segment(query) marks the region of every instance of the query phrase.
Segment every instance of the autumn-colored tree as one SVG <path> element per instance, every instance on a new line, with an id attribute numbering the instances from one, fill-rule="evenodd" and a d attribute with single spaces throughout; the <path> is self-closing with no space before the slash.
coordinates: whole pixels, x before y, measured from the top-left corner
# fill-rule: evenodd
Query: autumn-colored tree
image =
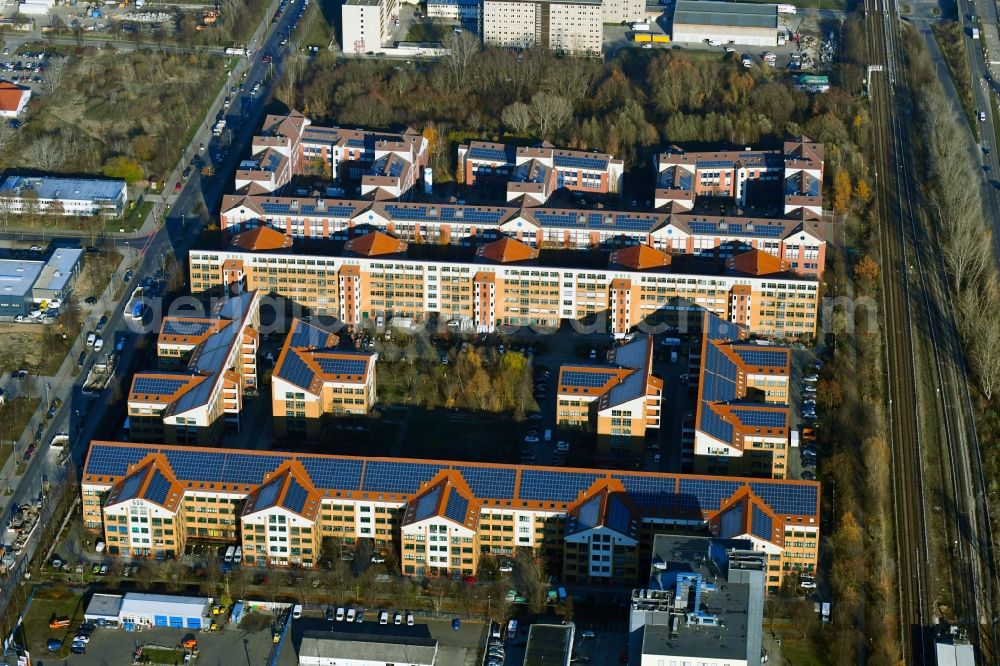
<path id="1" fill-rule="evenodd" d="M 118 178 L 124 180 L 129 184 L 133 184 L 143 178 L 143 171 L 140 165 L 134 160 L 123 156 L 111 158 L 105 162 L 102 172 L 106 176 L 110 178 Z"/>
<path id="2" fill-rule="evenodd" d="M 878 279 L 879 275 L 879 267 L 876 261 L 870 255 L 865 255 L 855 266 L 854 272 L 857 278 L 862 282 L 870 285 Z"/>
<path id="3" fill-rule="evenodd" d="M 837 212 L 845 212 L 850 204 L 851 194 L 852 190 L 850 176 L 844 169 L 838 169 L 834 175 L 832 193 L 832 203 L 833 209 Z"/>
<path id="4" fill-rule="evenodd" d="M 867 205 L 871 199 L 872 193 L 870 188 L 866 181 L 859 179 L 855 187 L 855 197 L 864 204 Z"/>

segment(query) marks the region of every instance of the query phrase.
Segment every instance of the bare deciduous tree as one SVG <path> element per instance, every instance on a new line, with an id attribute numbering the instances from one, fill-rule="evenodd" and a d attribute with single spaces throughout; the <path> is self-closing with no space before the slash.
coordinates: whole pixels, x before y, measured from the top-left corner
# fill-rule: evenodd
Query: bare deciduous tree
<path id="1" fill-rule="evenodd" d="M 516 134 L 523 134 L 527 132 L 533 123 L 533 119 L 531 109 L 525 104 L 521 102 L 514 102 L 503 109 L 501 116 L 502 122 Z"/>
<path id="2" fill-rule="evenodd" d="M 30 164 L 44 171 L 52 171 L 65 162 L 66 158 L 66 152 L 65 147 L 59 139 L 53 136 L 41 136 L 31 143 L 25 150 L 24 156 Z"/>
<path id="3" fill-rule="evenodd" d="M 479 39 L 471 33 L 464 31 L 460 33 L 450 33 L 443 43 L 449 51 L 446 60 L 455 86 L 461 90 L 465 87 L 470 64 L 481 47 Z"/>
<path id="4" fill-rule="evenodd" d="M 544 138 L 548 138 L 557 132 L 572 118 L 573 110 L 572 105 L 564 98 L 558 95 L 543 92 L 539 92 L 531 97 L 531 109 L 539 129 L 539 135 Z"/>

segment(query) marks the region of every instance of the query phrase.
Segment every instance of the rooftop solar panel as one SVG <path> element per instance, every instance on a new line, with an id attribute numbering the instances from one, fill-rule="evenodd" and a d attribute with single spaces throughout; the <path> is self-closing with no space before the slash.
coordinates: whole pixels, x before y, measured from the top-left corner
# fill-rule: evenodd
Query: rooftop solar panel
<path id="1" fill-rule="evenodd" d="M 288 488 L 286 492 L 283 504 L 289 510 L 301 514 L 303 511 L 308 496 L 308 492 L 294 477 L 290 477 Z"/>
<path id="2" fill-rule="evenodd" d="M 752 509 L 751 520 L 751 532 L 759 538 L 770 541 L 773 537 L 773 521 L 760 507 L 754 504 Z"/>
<path id="3" fill-rule="evenodd" d="M 170 450 L 165 452 L 169 463 L 176 477 L 188 481 L 197 481 L 217 483 L 223 481 L 223 471 L 226 461 L 226 455 L 207 451 Z"/>
<path id="4" fill-rule="evenodd" d="M 212 326 L 211 323 L 198 321 L 181 321 L 173 319 L 166 319 L 163 326 L 162 335 L 168 335 L 183 336 L 187 337 L 204 335 Z"/>
<path id="5" fill-rule="evenodd" d="M 282 458 L 275 456 L 256 455 L 232 453 L 227 453 L 225 459 L 222 482 L 238 484 L 261 484 L 266 475 L 274 471 L 282 461 Z"/>
<path id="6" fill-rule="evenodd" d="M 487 498 L 505 500 L 512 500 L 514 496 L 514 489 L 516 477 L 516 471 L 512 468 L 505 468 L 481 466 L 463 466 L 457 465 L 452 468 L 457 470 L 462 476 L 475 496 L 481 498 Z"/>
<path id="7" fill-rule="evenodd" d="M 120 488 L 121 488 L 117 498 L 117 502 L 121 502 L 133 499 L 137 496 L 145 477 L 145 473 L 139 472 L 125 479 Z"/>
<path id="8" fill-rule="evenodd" d="M 679 489 L 681 493 L 690 495 L 696 499 L 699 507 L 702 511 L 719 511 L 722 500 L 730 498 L 740 486 L 741 482 L 718 479 L 698 479 L 682 478 L 679 482 Z"/>
<path id="9" fill-rule="evenodd" d="M 98 444 L 92 444 L 87 459 L 86 474 L 98 476 L 111 476 L 120 477 L 126 474 L 129 466 L 138 462 L 154 449 L 139 445 L 125 448 Z"/>
<path id="10" fill-rule="evenodd" d="M 766 503 L 774 513 L 781 515 L 816 515 L 818 511 L 818 485 L 780 483 L 750 482 L 751 490 Z"/>
<path id="11" fill-rule="evenodd" d="M 438 485 L 418 499 L 413 516 L 413 521 L 421 521 L 435 515 L 444 486 Z M 464 518 L 459 522 L 464 522 Z"/>
<path id="12" fill-rule="evenodd" d="M 572 168 L 588 170 L 604 170 L 607 166 L 607 160 L 600 158 L 588 156 L 560 155 L 556 154 L 553 158 L 553 163 L 556 168 Z"/>
<path id="13" fill-rule="evenodd" d="M 258 511 L 272 507 L 276 504 L 283 480 L 279 478 L 273 480 L 261 488 L 258 493 L 256 502 L 253 508 Z"/>
<path id="14" fill-rule="evenodd" d="M 787 423 L 787 413 L 783 411 L 766 411 L 750 409 L 732 409 L 732 414 L 738 418 L 743 425 L 754 427 L 779 428 L 784 428 Z"/>
<path id="15" fill-rule="evenodd" d="M 279 368 L 277 373 L 279 377 L 296 385 L 303 388 L 310 389 L 315 375 L 313 371 L 301 358 L 295 351 L 289 350 Z"/>
<path id="16" fill-rule="evenodd" d="M 171 379 L 152 377 L 140 376 L 134 378 L 132 389 L 133 394 L 156 395 L 160 395 L 169 396 L 174 394 L 182 387 L 188 383 L 188 379 Z"/>
<path id="17" fill-rule="evenodd" d="M 350 375 L 359 376 L 364 374 L 367 364 L 366 360 L 336 358 L 314 357 L 316 362 L 321 368 L 323 372 L 329 375 Z"/>
<path id="18" fill-rule="evenodd" d="M 476 160 L 482 160 L 494 162 L 506 162 L 508 158 L 505 150 L 490 147 L 478 146 L 472 146 L 468 153 L 468 158 Z"/>
<path id="19" fill-rule="evenodd" d="M 468 499 L 460 495 L 456 490 L 452 489 L 448 498 L 445 511 L 445 516 L 454 521 L 461 524 L 465 524 L 468 511 L 469 503 Z"/>
<path id="20" fill-rule="evenodd" d="M 363 490 L 367 492 L 379 492 L 409 494 L 415 493 L 420 489 L 420 484 L 433 478 L 441 469 L 439 465 L 401 461 L 371 461 L 365 464 L 363 483 Z"/>
<path id="21" fill-rule="evenodd" d="M 317 456 L 304 456 L 299 459 L 315 487 L 324 490 L 359 490 L 361 485 L 361 477 L 364 464 L 362 460 L 352 460 L 330 459 Z"/>
<path id="22" fill-rule="evenodd" d="M 327 346 L 330 342 L 330 334 L 323 330 L 301 321 L 297 321 L 289 343 L 290 346 L 296 348 L 322 348 Z"/>
<path id="23" fill-rule="evenodd" d="M 171 486 L 170 481 L 158 469 L 154 469 L 152 477 L 146 489 L 145 498 L 150 501 L 160 505 L 164 505 L 167 499 Z"/>
<path id="24" fill-rule="evenodd" d="M 744 534 L 743 524 L 744 504 L 741 502 L 732 505 L 723 511 L 719 517 L 720 537 L 726 539 Z"/>
<path id="25" fill-rule="evenodd" d="M 599 388 L 605 386 L 615 373 L 612 369 L 605 370 L 596 368 L 592 371 L 565 371 L 560 374 L 560 386 L 587 388 Z"/>
<path id="26" fill-rule="evenodd" d="M 601 503 L 601 496 L 595 496 L 580 506 L 577 513 L 576 522 L 574 533 L 579 533 L 579 532 L 591 529 L 597 526 L 598 522 Z"/>
<path id="27" fill-rule="evenodd" d="M 571 502 L 576 500 L 580 494 L 588 489 L 600 475 L 591 473 L 561 472 L 532 469 L 524 469 L 521 474 L 521 480 L 519 494 L 520 500 L 536 501 Z"/>
<path id="28" fill-rule="evenodd" d="M 608 527 L 622 534 L 634 536 L 636 532 L 632 525 L 632 513 L 628 506 L 617 496 L 613 496 L 608 499 L 608 505 L 607 514 L 605 522 Z"/>
<path id="29" fill-rule="evenodd" d="M 786 351 L 754 349 L 743 347 L 734 347 L 733 350 L 735 354 L 739 356 L 744 363 L 750 366 L 762 367 L 787 368 L 789 363 L 789 355 Z"/>

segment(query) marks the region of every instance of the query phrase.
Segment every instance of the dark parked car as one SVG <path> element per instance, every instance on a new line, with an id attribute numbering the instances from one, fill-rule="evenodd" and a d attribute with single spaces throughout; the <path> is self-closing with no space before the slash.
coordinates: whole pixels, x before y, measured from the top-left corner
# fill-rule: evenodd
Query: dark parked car
<path id="1" fill-rule="evenodd" d="M 81 351 L 78 357 L 77 361 L 77 365 L 81 368 L 84 364 L 86 359 L 86 351 Z"/>
<path id="2" fill-rule="evenodd" d="M 31 458 L 35 450 L 35 444 L 31 443 L 33 444 L 29 444 L 25 451 L 24 456 L 24 460 L 27 461 Z"/>

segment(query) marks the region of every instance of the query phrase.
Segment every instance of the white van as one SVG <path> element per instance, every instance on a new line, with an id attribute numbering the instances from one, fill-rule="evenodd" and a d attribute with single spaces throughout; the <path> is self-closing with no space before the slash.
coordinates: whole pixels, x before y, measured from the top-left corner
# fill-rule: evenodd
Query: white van
<path id="1" fill-rule="evenodd" d="M 87 337 L 86 342 L 86 347 L 93 347 L 96 340 L 96 335 L 94 332 L 90 332 Z"/>
<path id="2" fill-rule="evenodd" d="M 388 611 L 382 610 L 379 614 L 379 625 L 387 625 L 389 620 L 389 616 Z"/>
<path id="3" fill-rule="evenodd" d="M 547 442 L 551 442 L 552 438 L 552 430 L 547 428 L 544 432 L 544 441 Z"/>
<path id="4" fill-rule="evenodd" d="M 233 561 L 234 556 L 236 547 L 234 546 L 229 546 L 226 551 L 224 557 L 224 562 L 231 564 Z"/>
<path id="5" fill-rule="evenodd" d="M 236 546 L 234 554 L 233 561 L 234 564 L 240 564 L 242 561 L 242 549 L 240 546 Z"/>
<path id="6" fill-rule="evenodd" d="M 292 619 L 300 619 L 302 615 L 303 610 L 303 606 L 300 604 L 294 604 L 292 612 Z"/>
<path id="7" fill-rule="evenodd" d="M 341 622 L 339 621 L 344 621 L 345 617 L 345 607 L 338 607 L 336 611 L 336 621 Z"/>
<path id="8" fill-rule="evenodd" d="M 104 343 L 103 338 L 97 337 L 94 342 L 93 347 L 94 350 L 99 352 L 103 349 Z"/>

